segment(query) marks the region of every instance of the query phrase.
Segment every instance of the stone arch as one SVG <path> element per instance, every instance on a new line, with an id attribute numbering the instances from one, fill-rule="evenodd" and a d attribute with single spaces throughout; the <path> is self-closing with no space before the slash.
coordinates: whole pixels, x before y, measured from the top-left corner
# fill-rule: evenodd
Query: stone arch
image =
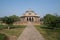
<path id="1" fill-rule="evenodd" d="M 28 22 L 28 18 L 27 16 L 27 20 Z"/>
<path id="2" fill-rule="evenodd" d="M 29 19 L 30 23 L 32 19 L 31 18 L 30 16 Z"/>
<path id="3" fill-rule="evenodd" d="M 34 21 L 34 17 L 27 17 L 27 19 L 25 20 L 32 22 Z"/>

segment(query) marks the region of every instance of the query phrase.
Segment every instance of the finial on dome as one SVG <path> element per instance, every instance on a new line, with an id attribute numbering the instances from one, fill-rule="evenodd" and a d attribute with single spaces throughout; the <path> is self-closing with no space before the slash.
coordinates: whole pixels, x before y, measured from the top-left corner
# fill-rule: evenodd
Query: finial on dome
<path id="1" fill-rule="evenodd" d="M 29 11 L 33 11 L 30 7 L 28 10 Z"/>
<path id="2" fill-rule="evenodd" d="M 34 12 L 30 7 L 26 12 Z"/>

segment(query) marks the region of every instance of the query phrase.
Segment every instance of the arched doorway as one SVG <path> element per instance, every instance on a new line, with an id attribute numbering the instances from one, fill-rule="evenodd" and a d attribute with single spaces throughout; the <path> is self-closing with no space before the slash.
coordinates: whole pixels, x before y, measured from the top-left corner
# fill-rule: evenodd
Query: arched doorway
<path id="1" fill-rule="evenodd" d="M 27 22 L 29 20 L 27 16 Z"/>
<path id="2" fill-rule="evenodd" d="M 33 17 L 27 17 L 27 21 L 33 22 L 34 21 Z"/>
<path id="3" fill-rule="evenodd" d="M 29 17 L 29 21 L 32 22 L 33 22 L 33 17 Z"/>
<path id="4" fill-rule="evenodd" d="M 29 19 L 30 23 L 32 19 L 31 18 L 30 16 Z"/>

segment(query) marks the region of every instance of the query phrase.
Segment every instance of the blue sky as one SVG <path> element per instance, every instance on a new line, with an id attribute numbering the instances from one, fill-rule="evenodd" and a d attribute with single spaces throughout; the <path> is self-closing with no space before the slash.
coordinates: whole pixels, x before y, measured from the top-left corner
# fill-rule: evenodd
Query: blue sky
<path id="1" fill-rule="evenodd" d="M 60 14 L 60 0 L 0 0 L 0 17 L 13 15 L 21 16 L 24 12 L 30 8 L 34 11 L 39 15 L 42 17 L 48 13 L 52 14 L 56 14 L 56 12 L 59 16 Z"/>

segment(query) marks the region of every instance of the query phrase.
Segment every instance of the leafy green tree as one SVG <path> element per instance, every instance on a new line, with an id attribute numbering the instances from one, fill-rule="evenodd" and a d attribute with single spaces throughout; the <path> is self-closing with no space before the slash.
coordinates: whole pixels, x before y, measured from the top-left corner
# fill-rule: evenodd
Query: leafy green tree
<path id="1" fill-rule="evenodd" d="M 10 29 L 10 27 L 9 26 L 13 24 L 14 22 L 19 21 L 19 17 L 15 16 L 11 16 L 7 17 L 6 16 L 2 18 L 3 23 L 9 24 L 8 25 L 8 29 Z"/>
<path id="2" fill-rule="evenodd" d="M 51 27 L 48 28 L 53 28 L 54 29 L 58 27 L 58 23 L 59 25 L 60 23 L 59 24 L 60 20 L 59 17 L 54 15 L 48 14 L 47 13 L 45 17 L 44 15 L 44 24 Z"/>
<path id="3" fill-rule="evenodd" d="M 60 16 L 58 16 L 56 22 L 55 20 L 56 24 L 56 27 L 59 28 L 60 28 Z"/>
<path id="4" fill-rule="evenodd" d="M 1 17 L 0 19 L 0 24 L 2 24 Z"/>
<path id="5" fill-rule="evenodd" d="M 17 21 L 20 21 L 20 18 L 18 16 L 14 15 L 10 16 L 10 18 L 14 19 L 15 23 Z"/>

